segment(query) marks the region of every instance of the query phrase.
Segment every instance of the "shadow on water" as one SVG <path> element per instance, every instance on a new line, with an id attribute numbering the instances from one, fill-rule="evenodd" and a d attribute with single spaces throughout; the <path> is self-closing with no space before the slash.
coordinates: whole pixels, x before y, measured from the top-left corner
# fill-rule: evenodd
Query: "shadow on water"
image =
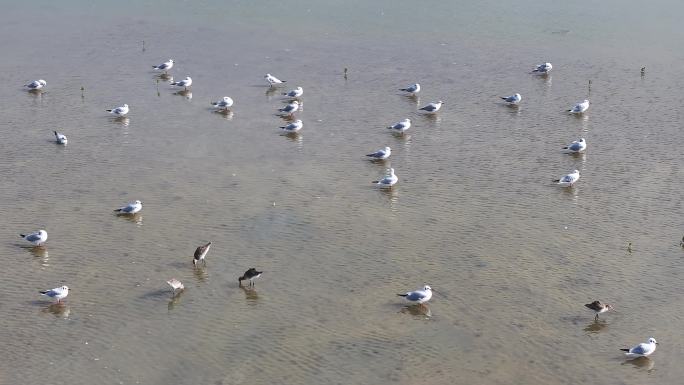
<path id="1" fill-rule="evenodd" d="M 188 100 L 191 100 L 193 96 L 192 91 L 190 90 L 182 90 L 180 91 L 174 92 L 174 95 L 182 96 Z"/>
<path id="2" fill-rule="evenodd" d="M 248 304 L 252 304 L 252 305 L 256 304 L 259 298 L 258 294 L 255 288 L 253 287 L 245 286 L 241 285 L 240 288 L 244 291 L 246 300 Z"/>
<path id="3" fill-rule="evenodd" d="M 585 332 L 592 333 L 597 333 L 606 328 L 608 325 L 607 321 L 600 319 L 595 319 L 590 323 L 583 329 Z"/>
<path id="4" fill-rule="evenodd" d="M 168 303 L 167 308 L 168 312 L 171 312 L 174 308 L 174 307 L 180 303 L 182 294 L 183 294 L 185 290 L 180 290 L 172 294 L 171 298 Z"/>
<path id="5" fill-rule="evenodd" d="M 70 314 L 70 307 L 65 303 L 61 302 L 59 303 L 53 303 L 41 309 L 41 313 L 49 313 L 53 315 L 58 318 L 68 318 Z"/>
<path id="6" fill-rule="evenodd" d="M 112 118 L 112 122 L 117 123 L 123 127 L 128 127 L 130 124 L 130 118 L 129 118 L 125 116 L 118 116 L 120 117 L 116 117 Z"/>
<path id="7" fill-rule="evenodd" d="M 121 218 L 138 225 L 142 225 L 143 223 L 143 217 L 141 213 L 140 212 L 133 214 L 121 213 L 115 212 L 115 216 Z"/>
<path id="8" fill-rule="evenodd" d="M 221 117 L 226 120 L 232 120 L 234 115 L 234 114 L 231 110 L 227 109 L 211 109 L 214 114 Z"/>
<path id="9" fill-rule="evenodd" d="M 427 304 L 415 304 L 402 307 L 399 313 L 408 314 L 421 319 L 427 319 L 433 316 L 431 310 Z"/>
<path id="10" fill-rule="evenodd" d="M 621 365 L 632 365 L 636 368 L 650 372 L 653 370 L 655 362 L 651 358 L 647 357 L 637 357 L 639 358 L 629 359 L 624 361 Z"/>
<path id="11" fill-rule="evenodd" d="M 208 273 L 205 266 L 201 265 L 202 266 L 199 265 L 194 268 L 193 274 L 195 278 L 196 278 L 198 282 L 206 282 L 208 278 Z"/>

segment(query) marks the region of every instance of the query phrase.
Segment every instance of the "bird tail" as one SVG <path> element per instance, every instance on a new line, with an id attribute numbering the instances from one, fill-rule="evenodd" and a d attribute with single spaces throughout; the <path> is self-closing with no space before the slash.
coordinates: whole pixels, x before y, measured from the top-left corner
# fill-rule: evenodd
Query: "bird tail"
<path id="1" fill-rule="evenodd" d="M 288 81 L 284 80 L 281 80 L 282 83 L 286 83 Z"/>
<path id="2" fill-rule="evenodd" d="M 619 349 L 622 351 L 629 352 L 630 349 Z"/>
<path id="3" fill-rule="evenodd" d="M 45 295 L 49 292 L 47 291 L 39 291 L 40 294 Z"/>
<path id="4" fill-rule="evenodd" d="M 554 179 L 553 182 L 557 182 L 556 183 L 560 182 L 560 179 Z"/>
<path id="5" fill-rule="evenodd" d="M 54 135 L 57 136 L 58 135 L 57 131 L 54 131 Z"/>
<path id="6" fill-rule="evenodd" d="M 24 234 L 20 234 L 19 233 L 20 237 L 24 238 L 27 236 Z"/>
<path id="7" fill-rule="evenodd" d="M 505 100 L 508 98 L 504 97 L 500 97 L 501 99 Z"/>
<path id="8" fill-rule="evenodd" d="M 563 147 L 562 149 L 566 150 L 570 148 L 567 146 Z"/>
<path id="9" fill-rule="evenodd" d="M 113 210 L 116 212 L 120 212 L 123 210 L 120 208 Z"/>
<path id="10" fill-rule="evenodd" d="M 155 69 L 159 69 L 159 67 L 155 65 L 153 65 L 152 68 Z"/>
<path id="11" fill-rule="evenodd" d="M 407 88 L 403 88 L 398 90 L 403 91 L 409 92 L 408 91 L 408 89 Z"/>
<path id="12" fill-rule="evenodd" d="M 365 156 L 369 157 L 373 157 L 375 155 L 373 154 L 368 154 Z"/>
<path id="13" fill-rule="evenodd" d="M 396 294 L 399 296 L 403 297 L 407 297 L 409 295 L 405 294 Z"/>
<path id="14" fill-rule="evenodd" d="M 381 181 L 378 180 L 374 180 L 373 182 L 372 180 L 372 183 L 377 184 Z"/>
<path id="15" fill-rule="evenodd" d="M 110 113 L 114 110 L 110 109 L 107 109 L 106 112 L 110 112 Z"/>

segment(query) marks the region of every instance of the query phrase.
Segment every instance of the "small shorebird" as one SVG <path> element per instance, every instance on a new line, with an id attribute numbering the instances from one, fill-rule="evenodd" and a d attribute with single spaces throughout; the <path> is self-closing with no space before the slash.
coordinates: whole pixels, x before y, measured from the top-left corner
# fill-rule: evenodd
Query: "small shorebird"
<path id="1" fill-rule="evenodd" d="M 175 278 L 173 278 L 167 281 L 167 283 L 172 287 L 174 295 L 176 292 L 176 290 L 184 290 L 184 286 L 182 282 Z"/>
<path id="2" fill-rule="evenodd" d="M 153 69 L 160 71 L 164 71 L 164 73 L 168 73 L 168 69 L 169 71 L 174 65 L 174 60 L 170 59 L 169 60 L 161 64 L 155 66 L 151 66 L 153 67 Z"/>
<path id="3" fill-rule="evenodd" d="M 631 348 L 625 348 L 619 350 L 626 352 L 625 355 L 629 357 L 645 357 L 651 354 L 656 350 L 656 346 L 658 343 L 655 339 L 651 337 L 646 343 L 641 343 Z"/>
<path id="4" fill-rule="evenodd" d="M 403 133 L 411 127 L 411 120 L 408 118 L 405 119 L 392 125 L 387 127 L 387 129 L 389 129 L 397 133 Z"/>
<path id="5" fill-rule="evenodd" d="M 430 114 L 435 113 L 440 110 L 444 102 L 440 100 L 441 101 L 435 102 L 429 103 L 429 104 L 419 109 L 419 111 L 423 111 Z"/>
<path id="6" fill-rule="evenodd" d="M 418 304 L 422 304 L 430 300 L 432 296 L 432 290 L 430 286 L 426 285 L 420 290 L 413 291 L 402 294 L 397 294 L 398 296 L 402 296 L 407 300 Z"/>
<path id="7" fill-rule="evenodd" d="M 585 112 L 589 107 L 590 103 L 588 99 L 586 99 L 582 102 L 576 103 L 573 107 L 568 110 L 568 112 L 570 112 L 574 114 L 579 114 Z"/>
<path id="8" fill-rule="evenodd" d="M 197 247 L 197 248 L 194 254 L 193 261 L 193 265 L 195 266 L 201 261 L 205 266 L 206 264 L 205 258 L 212 244 L 212 242 L 208 242 L 207 244 Z"/>
<path id="9" fill-rule="evenodd" d="M 21 237 L 35 246 L 42 246 L 46 241 L 48 237 L 48 235 L 46 231 L 41 229 L 35 232 L 28 234 L 20 234 Z"/>
<path id="10" fill-rule="evenodd" d="M 595 319 L 598 320 L 600 312 L 601 314 L 610 310 L 614 310 L 614 307 L 612 305 L 608 304 L 601 303 L 599 300 L 596 300 L 591 303 L 585 304 L 585 307 L 595 312 Z"/>
<path id="11" fill-rule="evenodd" d="M 579 140 L 574 141 L 568 145 L 564 147 L 563 146 L 563 150 L 567 153 L 579 153 L 585 151 L 587 146 L 586 140 L 584 138 L 580 138 Z"/>
<path id="12" fill-rule="evenodd" d="M 281 94 L 289 98 L 297 98 L 303 95 L 303 91 L 302 87 L 298 87 L 288 92 Z"/>
<path id="13" fill-rule="evenodd" d="M 56 131 L 54 131 L 55 139 L 56 139 L 56 143 L 64 145 L 67 145 L 68 141 L 67 137 L 63 134 Z"/>
<path id="14" fill-rule="evenodd" d="M 262 275 L 263 271 L 258 271 L 254 268 L 250 268 L 250 269 L 246 271 L 243 275 L 243 276 L 239 277 L 239 286 L 242 286 L 241 282 L 244 280 L 249 280 L 250 282 L 250 286 L 254 286 L 254 280 L 258 278 Z"/>
<path id="15" fill-rule="evenodd" d="M 414 95 L 420 92 L 421 88 L 419 83 L 416 83 L 404 88 L 398 90 L 406 92 L 410 95 Z"/>
<path id="16" fill-rule="evenodd" d="M 384 160 L 390 157 L 391 153 L 391 147 L 387 146 L 383 148 L 385 149 L 380 149 L 372 153 L 366 155 L 366 156 L 371 158 L 371 160 Z"/>
<path id="17" fill-rule="evenodd" d="M 46 81 L 42 79 L 38 80 L 36 80 L 29 83 L 24 86 L 28 88 L 30 89 L 28 90 L 37 90 L 41 89 L 46 86 Z"/>
<path id="18" fill-rule="evenodd" d="M 180 81 L 174 82 L 170 82 L 170 85 L 179 87 L 183 87 L 186 92 L 188 90 L 186 89 L 192 85 L 192 80 L 190 77 L 186 77 L 186 78 Z"/>
<path id="19" fill-rule="evenodd" d="M 547 74 L 551 71 L 553 67 L 551 63 L 547 62 L 546 63 L 540 64 L 536 66 L 532 73 L 543 74 Z"/>
<path id="20" fill-rule="evenodd" d="M 518 105 L 522 98 L 520 94 L 518 93 L 515 94 L 510 96 L 504 97 L 500 97 L 509 105 Z"/>
<path id="21" fill-rule="evenodd" d="M 54 299 L 57 299 L 57 302 L 61 302 L 61 300 L 67 297 L 69 293 L 69 288 L 66 286 L 61 286 L 63 287 L 56 288 L 49 290 L 44 291 L 40 291 L 40 294 L 47 296 Z"/>
<path id="22" fill-rule="evenodd" d="M 107 109 L 106 111 L 116 116 L 124 116 L 128 114 L 129 112 L 129 108 L 128 104 L 123 104 L 125 105 L 121 106 L 111 109 Z"/>
<path id="23" fill-rule="evenodd" d="M 273 87 L 275 85 L 281 84 L 286 82 L 285 80 L 281 80 L 270 74 L 267 74 L 264 76 L 265 80 L 269 83 L 269 85 Z"/>
<path id="24" fill-rule="evenodd" d="M 395 184 L 398 182 L 398 178 L 394 172 L 394 168 L 390 168 L 388 174 L 383 177 L 382 179 L 374 181 L 372 181 L 372 183 L 377 184 L 379 187 L 384 188 L 390 188 Z"/>
<path id="25" fill-rule="evenodd" d="M 137 200 L 135 202 L 129 203 L 127 205 L 114 210 L 114 211 L 119 213 L 122 214 L 133 214 L 137 213 L 141 211 L 142 207 L 141 201 Z"/>
<path id="26" fill-rule="evenodd" d="M 570 187 L 580 178 L 580 174 L 578 170 L 574 170 L 572 173 L 565 175 L 558 179 L 554 180 L 559 186 L 564 187 Z"/>

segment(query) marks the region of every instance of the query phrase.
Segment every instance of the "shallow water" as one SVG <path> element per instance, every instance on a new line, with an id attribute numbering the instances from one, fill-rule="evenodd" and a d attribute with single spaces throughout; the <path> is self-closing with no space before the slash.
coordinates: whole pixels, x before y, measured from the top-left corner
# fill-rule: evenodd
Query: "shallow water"
<path id="1" fill-rule="evenodd" d="M 103 383 L 144 384 L 178 383 L 427 384 L 591 384 L 677 383 L 684 371 L 678 364 L 683 340 L 681 333 L 682 189 L 680 31 L 673 16 L 682 5 L 674 2 L 649 6 L 614 2 L 551 5 L 530 1 L 501 6 L 498 2 L 401 4 L 394 2 L 241 3 L 201 2 L 89 4 L 75 1 L 5 6 L 7 23 L 0 25 L 3 145 L 0 253 L 4 258 L 1 344 L 8 353 L 0 365 L 0 384 L 91 384 L 95 377 Z M 298 85 L 304 88 L 301 134 L 293 138 L 280 135 L 279 92 Z M 174 57 L 173 77 L 193 76 L 192 99 L 159 81 L 150 66 Z M 406 308 L 395 294 L 427 283 L 437 291 L 427 308 Z M 649 360 L 625 361 L 618 349 L 652 337 L 662 344 Z M 50 305 L 36 291 L 65 284 L 73 290 L 63 306 Z M 42 228 L 50 233 L 45 249 L 28 249 L 16 234 Z M 391 165 L 400 179 L 392 192 L 378 191 L 369 183 Z M 239 289 L 236 280 L 250 266 L 266 271 L 253 290 Z M 596 323 L 583 304 L 597 298 L 617 307 Z M 134 218 L 116 217 L 111 210 L 137 198 L 143 202 L 143 212 Z M 551 180 L 577 167 L 583 176 L 573 189 L 558 189 Z M 208 103 L 227 94 L 236 100 L 232 116 L 213 113 Z M 560 148 L 580 136 L 587 138 L 588 152 L 578 157 L 561 154 Z M 206 266 L 194 270 L 190 259 L 196 246 L 212 240 Z M 390 162 L 372 164 L 362 155 L 388 145 L 394 149 Z M 415 108 L 441 98 L 447 103 L 436 117 L 419 116 Z M 585 117 L 569 116 L 563 111 L 588 96 L 593 103 Z M 383 127 L 409 116 L 414 126 L 400 138 Z M 548 60 L 556 67 L 547 79 L 526 74 L 533 65 Z M 272 93 L 262 82 L 267 71 L 288 81 L 287 87 Z M 44 93 L 28 94 L 20 85 L 39 77 L 49 81 Z M 127 120 L 112 119 L 104 110 L 127 102 L 132 108 Z M 424 89 L 418 98 L 408 98 L 395 90 L 418 80 Z M 517 92 L 524 96 L 519 109 L 502 106 L 497 98 Z M 165 281 L 175 276 L 187 289 L 174 299 Z M 67 148 L 50 143 L 55 128 L 70 137 Z"/>

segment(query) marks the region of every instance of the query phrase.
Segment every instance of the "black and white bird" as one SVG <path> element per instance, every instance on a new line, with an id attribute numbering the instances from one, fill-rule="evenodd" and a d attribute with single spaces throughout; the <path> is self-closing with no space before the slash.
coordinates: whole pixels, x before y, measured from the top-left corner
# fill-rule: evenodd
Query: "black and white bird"
<path id="1" fill-rule="evenodd" d="M 619 350 L 626 352 L 625 355 L 629 357 L 644 357 L 648 356 L 653 353 L 656 349 L 658 343 L 655 338 L 650 337 L 646 343 L 641 343 L 631 348 L 624 348 Z"/>
<path id="2" fill-rule="evenodd" d="M 394 168 L 390 168 L 387 173 L 382 179 L 371 182 L 375 184 L 376 184 L 381 188 L 390 188 L 398 182 L 398 178 L 394 172 Z"/>
<path id="3" fill-rule="evenodd" d="M 403 91 L 408 93 L 412 95 L 416 94 L 420 92 L 421 88 L 419 83 L 415 83 L 405 88 L 401 88 L 400 91 Z"/>
<path id="4" fill-rule="evenodd" d="M 164 71 L 164 73 L 167 73 L 174 65 L 174 61 L 173 59 L 169 59 L 169 60 L 161 64 L 155 66 L 151 66 L 154 67 L 152 68 L 158 71 Z"/>
<path id="5" fill-rule="evenodd" d="M 568 145 L 562 148 L 564 149 L 566 153 L 578 153 L 582 152 L 586 150 L 587 146 L 586 140 L 584 138 L 580 138 L 579 140 L 574 141 Z"/>
<path id="6" fill-rule="evenodd" d="M 263 271 L 258 271 L 254 268 L 250 268 L 250 269 L 246 271 L 243 275 L 243 276 L 239 277 L 239 284 L 241 287 L 241 282 L 245 280 L 249 280 L 250 282 L 250 286 L 254 286 L 254 280 L 258 278 L 262 275 Z"/>
<path id="7" fill-rule="evenodd" d="M 580 174 L 578 170 L 574 170 L 572 173 L 565 175 L 558 179 L 554 180 L 559 186 L 564 187 L 571 187 L 574 183 L 578 181 L 580 177 Z"/>
<path id="8" fill-rule="evenodd" d="M 41 79 L 30 82 L 24 86 L 31 90 L 37 90 L 41 89 L 47 85 L 46 81 L 42 79 Z"/>
<path id="9" fill-rule="evenodd" d="M 56 139 L 56 143 L 64 145 L 67 145 L 68 141 L 67 137 L 63 134 L 56 131 L 54 131 L 55 139 Z"/>
<path id="10" fill-rule="evenodd" d="M 279 127 L 286 133 L 296 133 L 300 131 L 303 126 L 303 124 L 302 120 L 298 119 L 286 125 Z"/>
<path id="11" fill-rule="evenodd" d="M 128 114 L 129 112 L 129 108 L 128 104 L 123 104 L 125 105 L 121 106 L 111 109 L 107 109 L 106 111 L 113 115 L 118 116 L 124 116 Z"/>
<path id="12" fill-rule="evenodd" d="M 227 96 L 224 96 L 221 100 L 214 102 L 211 103 L 213 106 L 221 110 L 226 110 L 232 106 L 234 102 L 233 103 L 233 99 Z"/>
<path id="13" fill-rule="evenodd" d="M 207 244 L 199 246 L 196 250 L 194 254 L 193 261 L 193 265 L 195 266 L 200 262 L 201 262 L 206 265 L 206 261 L 205 258 L 212 244 L 212 242 L 208 242 Z"/>
<path id="14" fill-rule="evenodd" d="M 55 288 L 50 290 L 40 291 L 40 294 L 44 295 L 57 300 L 57 302 L 61 302 L 61 300 L 67 297 L 69 293 L 69 289 L 70 290 L 68 286 L 63 286 L 61 287 Z"/>
<path id="15" fill-rule="evenodd" d="M 411 120 L 408 118 L 405 119 L 399 122 L 393 124 L 387 127 L 389 129 L 397 133 L 403 133 L 411 127 Z"/>
<path id="16" fill-rule="evenodd" d="M 507 104 L 512 105 L 518 105 L 522 98 L 520 94 L 518 93 L 515 94 L 510 96 L 505 97 L 501 97 Z"/>
<path id="17" fill-rule="evenodd" d="M 373 160 L 384 160 L 389 158 L 391 154 L 391 149 L 388 145 L 382 149 L 380 149 L 372 153 L 365 155 Z"/>
<path id="18" fill-rule="evenodd" d="M 285 80 L 281 80 L 270 74 L 266 74 L 264 77 L 267 82 L 268 82 L 270 86 L 273 86 L 281 84 L 286 82 Z"/>
<path id="19" fill-rule="evenodd" d="M 543 74 L 547 74 L 551 71 L 553 67 L 551 63 L 547 62 L 546 63 L 540 64 L 536 66 L 532 73 Z"/>
<path id="20" fill-rule="evenodd" d="M 119 213 L 122 214 L 135 214 L 141 211 L 142 209 L 142 205 L 140 200 L 136 200 L 135 202 L 129 203 L 127 205 L 114 210 L 114 211 Z"/>
<path id="21" fill-rule="evenodd" d="M 440 110 L 442 106 L 444 103 L 443 101 L 440 101 L 436 102 L 432 102 L 425 106 L 419 109 L 419 111 L 422 111 L 428 113 L 435 113 Z"/>
<path id="22" fill-rule="evenodd" d="M 41 229 L 41 230 L 27 234 L 20 234 L 20 237 L 29 242 L 35 246 L 42 246 L 46 241 L 48 237 L 48 235 L 46 231 Z"/>
<path id="23" fill-rule="evenodd" d="M 186 89 L 192 85 L 192 80 L 190 77 L 186 77 L 186 78 L 180 81 L 174 82 L 170 82 L 170 85 L 179 87 L 183 87 L 185 91 Z"/>
<path id="24" fill-rule="evenodd" d="M 585 99 L 584 101 L 576 103 L 573 107 L 568 110 L 568 112 L 570 112 L 574 114 L 579 114 L 585 112 L 589 107 L 590 103 L 588 99 Z"/>
<path id="25" fill-rule="evenodd" d="M 402 296 L 407 300 L 413 303 L 422 304 L 430 300 L 432 296 L 432 290 L 430 286 L 426 285 L 422 289 L 408 292 L 403 294 L 397 294 L 398 296 Z"/>
<path id="26" fill-rule="evenodd" d="M 286 115 L 291 115 L 295 113 L 295 112 L 299 110 L 300 106 L 299 101 L 295 100 L 290 103 L 285 106 L 285 107 L 278 109 L 279 112 Z"/>
<path id="27" fill-rule="evenodd" d="M 605 304 L 600 302 L 599 300 L 596 300 L 590 303 L 586 304 L 585 303 L 585 307 L 595 312 L 595 319 L 599 319 L 599 314 L 602 313 L 606 312 L 610 310 L 614 310 L 613 306 L 609 304 L 605 303 Z"/>
<path id="28" fill-rule="evenodd" d="M 298 86 L 298 87 L 285 93 L 283 93 L 283 95 L 289 98 L 297 98 L 302 96 L 303 94 L 303 88 Z"/>

